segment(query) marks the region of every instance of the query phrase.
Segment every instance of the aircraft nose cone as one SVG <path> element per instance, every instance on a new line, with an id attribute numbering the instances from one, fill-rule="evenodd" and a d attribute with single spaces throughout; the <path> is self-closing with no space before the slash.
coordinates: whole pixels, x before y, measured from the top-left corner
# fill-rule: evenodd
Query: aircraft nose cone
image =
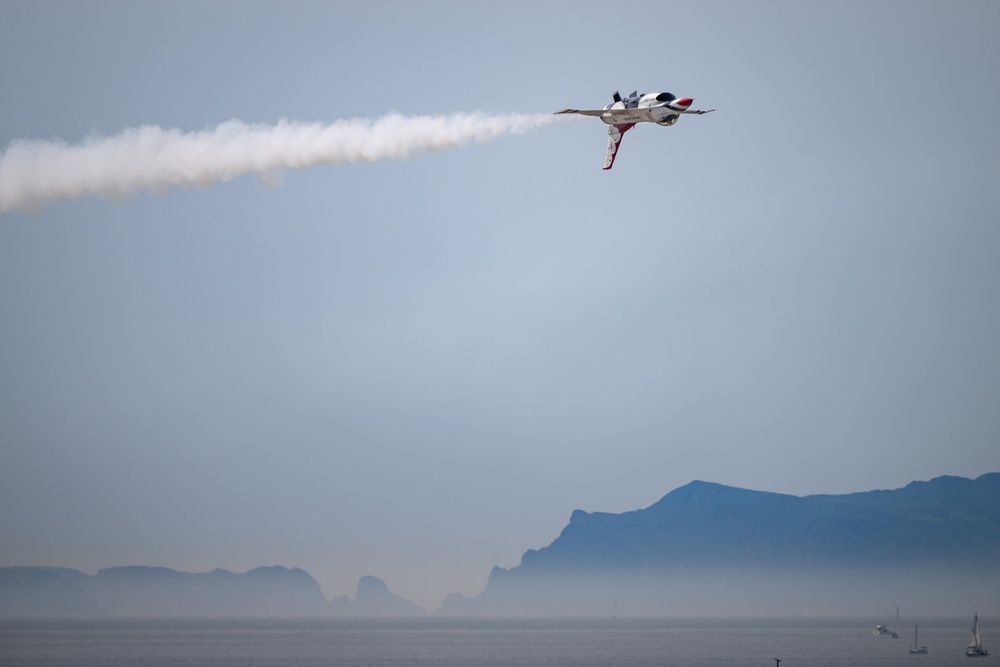
<path id="1" fill-rule="evenodd" d="M 676 106 L 689 107 L 693 102 L 693 98 L 686 97 L 676 101 Z"/>

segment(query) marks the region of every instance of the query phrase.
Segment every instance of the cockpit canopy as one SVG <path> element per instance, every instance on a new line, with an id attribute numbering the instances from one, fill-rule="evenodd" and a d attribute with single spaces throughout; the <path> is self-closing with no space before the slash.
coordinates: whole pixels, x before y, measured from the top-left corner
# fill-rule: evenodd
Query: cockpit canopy
<path id="1" fill-rule="evenodd" d="M 666 92 L 662 92 L 664 93 L 659 93 L 656 97 L 657 102 L 671 102 L 677 99 L 673 94 Z"/>

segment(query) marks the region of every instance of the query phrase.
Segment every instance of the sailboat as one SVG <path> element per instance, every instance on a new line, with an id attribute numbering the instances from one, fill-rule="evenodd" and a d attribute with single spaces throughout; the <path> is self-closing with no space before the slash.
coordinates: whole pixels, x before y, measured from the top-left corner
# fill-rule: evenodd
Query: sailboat
<path id="1" fill-rule="evenodd" d="M 896 622 L 896 628 L 893 630 L 884 625 L 880 624 L 877 625 L 873 634 L 878 635 L 887 635 L 897 639 L 899 638 L 898 632 L 899 622 L 899 608 L 897 605 Z"/>
<path id="2" fill-rule="evenodd" d="M 927 646 L 918 646 L 918 625 L 915 625 L 914 642 L 913 647 L 909 649 L 909 654 L 927 654 L 928 650 Z"/>
<path id="3" fill-rule="evenodd" d="M 988 655 L 988 651 L 984 648 L 982 644 L 978 619 L 978 614 L 976 614 L 974 618 L 974 622 L 966 654 L 967 657 L 984 657 Z"/>

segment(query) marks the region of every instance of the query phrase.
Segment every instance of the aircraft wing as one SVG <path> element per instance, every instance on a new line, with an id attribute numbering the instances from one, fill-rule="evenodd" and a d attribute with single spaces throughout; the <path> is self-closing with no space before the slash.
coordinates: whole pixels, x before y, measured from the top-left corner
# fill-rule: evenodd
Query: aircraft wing
<path id="1" fill-rule="evenodd" d="M 636 122 L 657 122 L 657 118 L 653 117 L 652 110 L 662 108 L 658 107 L 644 108 L 619 109 L 581 110 L 568 108 L 554 113 L 557 115 L 562 114 L 575 114 L 598 117 L 603 119 L 607 122 L 617 123 Z M 670 108 L 670 114 L 691 114 L 700 115 L 715 111 L 715 109 L 700 110 L 690 109 L 676 109 Z"/>
<path id="2" fill-rule="evenodd" d="M 581 110 L 573 109 L 566 109 L 554 113 L 559 114 L 576 114 L 588 116 L 600 117 L 606 122 L 620 124 L 641 122 L 645 121 L 650 122 L 655 122 L 650 109 L 651 108 L 642 108 L 620 109 Z"/>
<path id="3" fill-rule="evenodd" d="M 553 115 L 566 114 L 576 114 L 601 117 L 609 111 L 604 109 L 598 110 L 580 110 L 568 108 L 557 112 Z"/>

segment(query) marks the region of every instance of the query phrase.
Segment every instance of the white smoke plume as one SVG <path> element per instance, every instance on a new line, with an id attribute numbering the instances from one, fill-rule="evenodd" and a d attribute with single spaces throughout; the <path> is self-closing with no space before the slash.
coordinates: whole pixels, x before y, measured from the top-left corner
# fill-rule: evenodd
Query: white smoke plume
<path id="1" fill-rule="evenodd" d="M 521 134 L 553 121 L 552 114 L 490 114 L 478 112 L 438 116 L 406 116 L 391 113 L 376 119 L 345 119 L 326 124 L 283 120 L 275 125 L 248 124 L 235 119 L 195 133 L 149 126 L 127 129 L 111 137 L 92 137 L 74 146 L 60 141 L 14 140 L 0 157 L 0 211 L 38 208 L 52 200 L 89 196 L 120 197 L 142 190 L 162 191 L 179 186 L 204 186 L 255 172 L 267 178 L 282 169 L 310 167 L 316 165 L 404 158 L 415 154 L 483 143 L 505 135 Z"/>

